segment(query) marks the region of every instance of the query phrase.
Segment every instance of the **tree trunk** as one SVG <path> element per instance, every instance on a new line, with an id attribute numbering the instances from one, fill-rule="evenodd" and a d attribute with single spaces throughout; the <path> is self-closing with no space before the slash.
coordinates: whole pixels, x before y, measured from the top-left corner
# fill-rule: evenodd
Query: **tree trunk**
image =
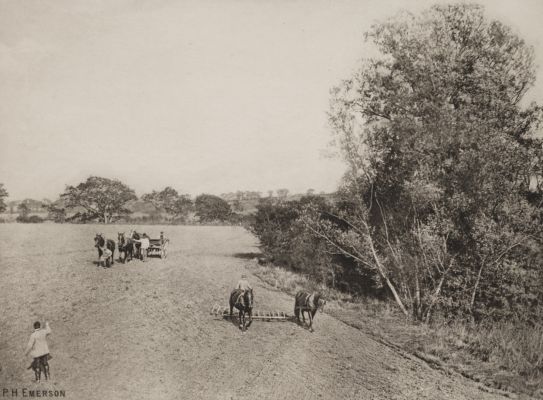
<path id="1" fill-rule="evenodd" d="M 415 267 L 415 292 L 414 311 L 415 317 L 418 321 L 422 319 L 422 315 L 420 289 L 419 277 L 418 264 Z"/>
<path id="2" fill-rule="evenodd" d="M 404 305 L 394 286 L 387 276 L 385 272 L 385 268 L 381 263 L 374 246 L 369 227 L 364 221 L 362 221 L 367 233 L 361 234 L 368 240 L 372 252 L 373 258 L 377 267 L 379 274 L 385 281 L 388 287 L 392 293 L 395 300 L 403 313 L 407 317 L 409 317 L 409 314 Z M 347 255 L 352 257 L 357 260 L 362 261 L 362 258 L 356 256 L 347 251 L 343 248 L 330 239 L 330 238 L 316 230 L 307 223 L 303 224 L 313 232 L 319 236 L 322 237 L 339 250 L 343 253 Z M 353 225 L 349 223 L 349 225 Z"/>
<path id="3" fill-rule="evenodd" d="M 437 288 L 427 309 L 425 319 L 424 319 L 426 324 L 428 324 L 430 318 L 431 312 L 432 309 L 436 302 L 439 297 L 440 292 L 446 276 L 446 271 L 442 276 L 440 280 Z"/>
<path id="4" fill-rule="evenodd" d="M 473 289 L 469 306 L 469 312 L 472 316 L 473 318 L 473 308 L 475 300 L 476 294 L 480 281 L 482 273 L 485 264 L 486 263 L 482 262 L 478 272 L 477 278 Z"/>
<path id="5" fill-rule="evenodd" d="M 370 246 L 374 260 L 378 268 L 380 274 L 383 278 L 387 284 L 392 293 L 394 298 L 404 315 L 408 318 L 409 314 L 405 307 L 394 286 L 385 273 L 385 269 L 381 263 L 379 258 L 374 247 L 373 241 L 370 234 L 368 232 L 367 236 Z"/>

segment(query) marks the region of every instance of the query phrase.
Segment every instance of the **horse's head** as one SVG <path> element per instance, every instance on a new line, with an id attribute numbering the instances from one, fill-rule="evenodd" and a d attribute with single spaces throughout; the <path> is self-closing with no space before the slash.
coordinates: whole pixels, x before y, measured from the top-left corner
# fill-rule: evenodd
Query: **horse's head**
<path id="1" fill-rule="evenodd" d="M 121 245 L 125 243 L 125 233 L 123 232 L 118 232 L 118 243 L 122 244 Z"/>
<path id="2" fill-rule="evenodd" d="M 94 239 L 95 247 L 103 247 L 105 243 L 105 240 L 102 234 L 101 233 L 97 233 Z"/>
<path id="3" fill-rule="evenodd" d="M 323 311 L 324 307 L 325 303 L 326 305 L 326 301 L 319 292 L 314 295 L 314 303 L 316 307 L 322 311 Z"/>

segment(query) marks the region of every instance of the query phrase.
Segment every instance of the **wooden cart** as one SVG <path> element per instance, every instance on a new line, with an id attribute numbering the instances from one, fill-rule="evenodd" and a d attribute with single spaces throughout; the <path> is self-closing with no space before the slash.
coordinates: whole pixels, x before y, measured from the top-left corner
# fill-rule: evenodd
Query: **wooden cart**
<path id="1" fill-rule="evenodd" d="M 150 245 L 147 251 L 147 256 L 158 256 L 162 259 L 165 259 L 167 255 L 167 248 L 169 243 L 169 239 L 165 238 L 162 231 L 159 239 L 149 239 Z"/>

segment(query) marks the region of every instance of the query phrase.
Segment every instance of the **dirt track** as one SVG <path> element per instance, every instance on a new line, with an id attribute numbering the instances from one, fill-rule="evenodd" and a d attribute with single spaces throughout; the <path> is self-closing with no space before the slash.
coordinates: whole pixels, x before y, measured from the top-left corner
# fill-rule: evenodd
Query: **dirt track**
<path id="1" fill-rule="evenodd" d="M 254 238 L 240 228 L 218 227 L 163 227 L 171 241 L 167 260 L 153 259 L 146 264 L 138 261 L 104 270 L 93 265 L 96 256 L 92 246 L 92 235 L 98 228 L 110 236 L 126 227 L 35 225 L 7 225 L 0 225 L 0 366 L 0 388 L 32 388 L 64 390 L 69 399 L 117 399 L 126 398 L 159 399 L 486 399 L 502 397 L 479 390 L 474 382 L 455 376 L 449 377 L 428 367 L 421 361 L 407 358 L 326 314 L 317 314 L 314 334 L 291 322 L 255 322 L 244 336 L 233 323 L 214 318 L 208 313 L 213 303 L 226 304 L 230 289 L 252 261 L 235 255 L 257 251 Z M 50 320 L 53 333 L 50 339 L 52 381 L 34 386 L 31 372 L 26 370 L 29 361 L 21 354 L 35 319 Z M 273 290 L 252 276 L 255 289 L 256 308 L 292 312 L 293 298 Z M 157 236 L 161 227 L 146 227 L 151 236 Z M 54 246 L 49 250 L 45 244 L 54 241 Z"/>

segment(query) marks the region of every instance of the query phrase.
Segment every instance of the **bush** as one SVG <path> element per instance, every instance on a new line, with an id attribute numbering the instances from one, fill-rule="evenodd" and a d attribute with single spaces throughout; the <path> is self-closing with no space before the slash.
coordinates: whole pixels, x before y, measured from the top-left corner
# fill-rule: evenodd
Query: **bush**
<path id="1" fill-rule="evenodd" d="M 16 220 L 19 223 L 40 223 L 44 222 L 44 219 L 36 215 L 28 216 L 21 216 L 21 215 L 17 217 Z"/>
<path id="2" fill-rule="evenodd" d="M 260 239 L 261 247 L 267 259 L 276 264 L 308 276 L 321 284 L 353 294 L 377 295 L 382 293 L 365 270 L 358 268 L 353 260 L 342 255 L 331 252 L 326 242 L 312 233 L 304 224 L 301 218 L 302 214 L 310 207 L 323 219 L 327 219 L 332 206 L 322 197 L 312 195 L 303 197 L 297 201 L 278 201 L 270 199 L 262 199 L 257 206 L 257 211 L 250 223 L 250 230 Z"/>
<path id="3" fill-rule="evenodd" d="M 217 196 L 206 194 L 201 194 L 194 200 L 194 207 L 197 215 L 202 223 L 219 222 L 229 221 L 232 211 L 230 205 L 223 199 Z"/>

